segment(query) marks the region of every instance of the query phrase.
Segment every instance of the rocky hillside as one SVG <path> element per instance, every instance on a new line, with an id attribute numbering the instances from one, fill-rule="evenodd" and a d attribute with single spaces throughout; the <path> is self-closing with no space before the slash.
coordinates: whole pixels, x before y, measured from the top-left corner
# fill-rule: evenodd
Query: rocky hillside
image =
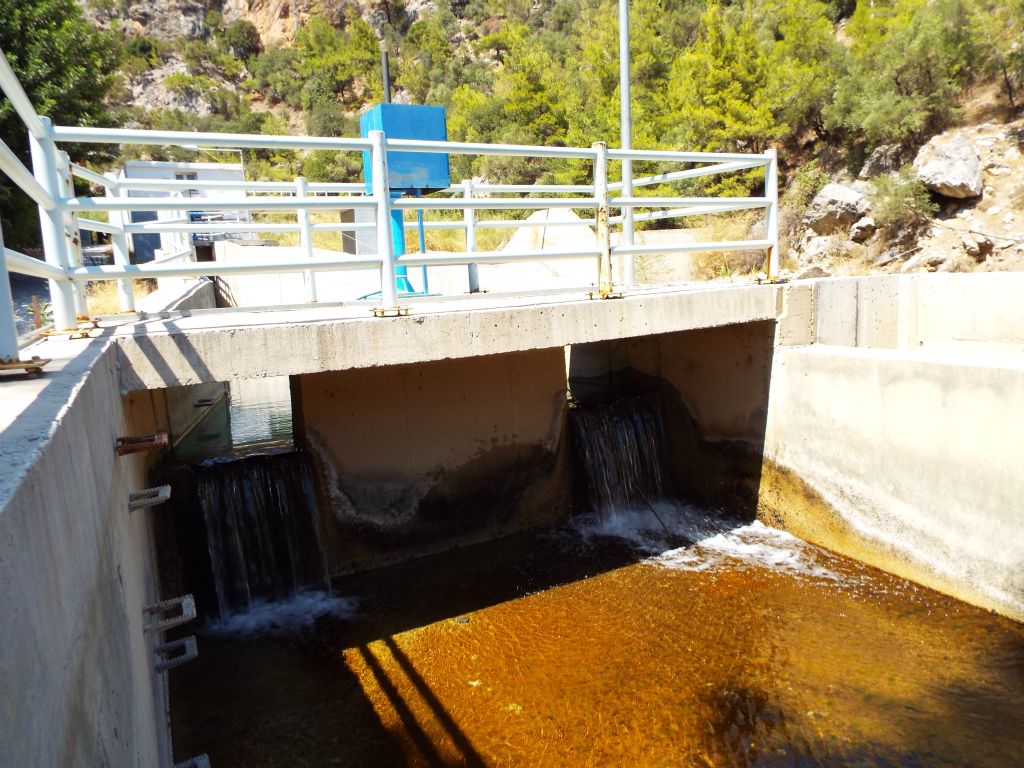
<path id="1" fill-rule="evenodd" d="M 638 146 L 747 151 L 778 147 L 784 168 L 783 226 L 788 265 L 798 274 L 846 274 L 876 271 L 1015 269 L 1024 264 L 1024 190 L 1021 153 L 1024 59 L 1018 39 L 1024 32 L 1024 0 L 888 0 L 878 3 L 811 0 L 763 0 L 709 5 L 701 0 L 633 0 L 635 142 Z M 608 53 L 616 46 L 616 0 L 192 0 L 76 0 L 92 24 L 113 33 L 121 50 L 121 84 L 108 97 L 123 125 L 216 131 L 350 133 L 361 108 L 380 98 L 379 49 L 391 50 L 396 99 L 447 105 L 451 137 L 473 141 L 581 145 L 618 133 L 617 73 Z M 300 173 L 318 180 L 345 180 L 356 170 L 328 152 L 252 157 L 251 172 L 286 179 Z M 587 174 L 581 167 L 480 158 L 455 172 L 504 182 L 579 181 Z M 989 88 L 999 120 L 965 121 L 964 104 L 979 87 Z M 761 181 L 750 174 L 721 189 L 691 185 L 686 193 L 756 193 Z M 709 263 L 709 276 L 749 271 L 752 263 Z M 751 225 L 739 215 L 735 226 Z"/>
<path id="2" fill-rule="evenodd" d="M 226 26 L 238 21 L 252 22 L 264 46 L 287 44 L 293 41 L 298 30 L 314 15 L 321 15 L 336 24 L 341 23 L 347 14 L 354 14 L 366 20 L 382 38 L 387 26 L 400 26 L 402 20 L 415 21 L 422 13 L 436 10 L 438 4 L 432 0 L 408 0 L 402 3 L 391 0 L 76 0 L 87 18 L 99 28 L 109 29 L 116 25 L 131 37 L 143 35 L 162 40 L 171 40 L 182 37 L 197 39 L 211 34 L 210 15 L 212 10 Z"/>
<path id="3" fill-rule="evenodd" d="M 879 151 L 870 158 L 855 181 L 842 177 L 823 186 L 788 233 L 797 274 L 808 276 L 836 273 L 1002 270 L 1024 268 L 1024 119 L 1002 124 L 988 122 L 978 125 L 961 127 L 936 136 L 917 152 L 910 170 L 898 175 L 899 160 Z M 927 197 L 913 191 L 917 185 L 928 191 Z"/>

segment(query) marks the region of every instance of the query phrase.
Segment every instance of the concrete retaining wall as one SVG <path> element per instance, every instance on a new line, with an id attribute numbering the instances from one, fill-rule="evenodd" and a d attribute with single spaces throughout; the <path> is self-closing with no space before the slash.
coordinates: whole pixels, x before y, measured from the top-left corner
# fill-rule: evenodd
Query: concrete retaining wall
<path id="1" fill-rule="evenodd" d="M 524 353 L 298 376 L 305 437 L 324 471 L 333 522 L 328 528 L 333 570 L 342 571 L 381 564 L 560 520 L 566 514 L 567 480 L 558 455 L 565 404 L 565 358 L 561 347 Z"/>
<path id="2" fill-rule="evenodd" d="M 95 340 L 43 383 L 44 389 L 14 425 L 0 434 L 0 454 L 35 451 L 30 463 L 18 467 L 11 462 L 13 474 L 0 502 L 0 666 L 0 763 L 6 766 L 158 766 L 169 761 L 163 681 L 154 675 L 150 639 L 143 632 L 143 606 L 156 600 L 148 513 L 127 511 L 128 492 L 144 487 L 144 460 L 138 457 L 115 457 L 114 438 L 130 433 L 122 413 L 115 356 L 105 340 Z M 35 437 L 18 439 L 35 425 Z"/>
<path id="3" fill-rule="evenodd" d="M 772 369 L 760 498 L 761 516 L 807 539 L 973 603 L 1024 620 L 1024 478 L 1020 458 L 1024 451 L 1024 310 L 1018 299 L 1024 289 L 1024 274 L 993 274 L 896 276 L 831 280 L 792 286 Z"/>

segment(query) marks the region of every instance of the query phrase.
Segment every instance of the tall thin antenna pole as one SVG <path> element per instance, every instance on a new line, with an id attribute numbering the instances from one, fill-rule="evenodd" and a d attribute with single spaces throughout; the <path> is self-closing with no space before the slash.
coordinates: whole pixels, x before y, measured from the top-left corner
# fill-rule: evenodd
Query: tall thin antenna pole
<path id="1" fill-rule="evenodd" d="M 628 151 L 632 146 L 631 91 L 630 59 L 629 4 L 628 0 L 619 0 L 619 48 L 620 70 L 620 110 L 621 148 Z M 624 208 L 621 241 L 626 247 L 634 243 L 634 212 L 632 208 Z M 622 196 L 628 198 L 633 196 L 633 182 L 632 159 L 622 159 Z M 635 257 L 631 255 L 625 257 L 624 281 L 627 287 L 635 286 Z"/>
<path id="2" fill-rule="evenodd" d="M 384 103 L 391 103 L 391 84 L 389 66 L 389 59 L 387 50 L 383 50 L 381 54 L 381 62 L 383 86 L 383 99 Z"/>

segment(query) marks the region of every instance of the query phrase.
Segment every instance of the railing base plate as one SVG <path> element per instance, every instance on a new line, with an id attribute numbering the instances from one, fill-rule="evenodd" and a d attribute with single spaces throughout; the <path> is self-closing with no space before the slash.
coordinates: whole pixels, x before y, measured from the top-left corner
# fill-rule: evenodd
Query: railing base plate
<path id="1" fill-rule="evenodd" d="M 625 294 L 621 291 L 617 292 L 615 291 L 606 293 L 602 293 L 598 291 L 592 291 L 587 294 L 589 299 L 619 299 L 623 298 Z"/>
<path id="2" fill-rule="evenodd" d="M 410 312 L 410 307 L 406 306 L 395 306 L 393 307 L 378 307 L 371 310 L 373 316 L 377 318 L 407 316 Z"/>
<path id="3" fill-rule="evenodd" d="M 0 371 L 14 371 L 21 370 L 30 375 L 37 375 L 41 373 L 43 367 L 52 361 L 49 359 L 44 359 L 34 355 L 30 360 L 0 360 Z"/>

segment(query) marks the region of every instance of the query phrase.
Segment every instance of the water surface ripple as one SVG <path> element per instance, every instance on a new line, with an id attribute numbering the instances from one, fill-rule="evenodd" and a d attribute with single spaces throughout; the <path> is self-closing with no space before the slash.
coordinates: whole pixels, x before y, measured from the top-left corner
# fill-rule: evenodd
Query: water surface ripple
<path id="1" fill-rule="evenodd" d="M 289 635 L 210 635 L 202 637 L 200 659 L 172 672 L 172 709 L 176 759 L 208 751 L 214 766 L 450 766 L 1012 766 L 1024 764 L 1024 627 L 758 525 L 726 525 L 712 514 L 660 504 L 676 541 L 667 541 L 644 509 L 618 516 L 613 529 L 586 518 L 565 529 L 519 536 L 335 582 L 335 593 L 359 600 L 351 619 L 317 619 L 314 628 Z"/>

